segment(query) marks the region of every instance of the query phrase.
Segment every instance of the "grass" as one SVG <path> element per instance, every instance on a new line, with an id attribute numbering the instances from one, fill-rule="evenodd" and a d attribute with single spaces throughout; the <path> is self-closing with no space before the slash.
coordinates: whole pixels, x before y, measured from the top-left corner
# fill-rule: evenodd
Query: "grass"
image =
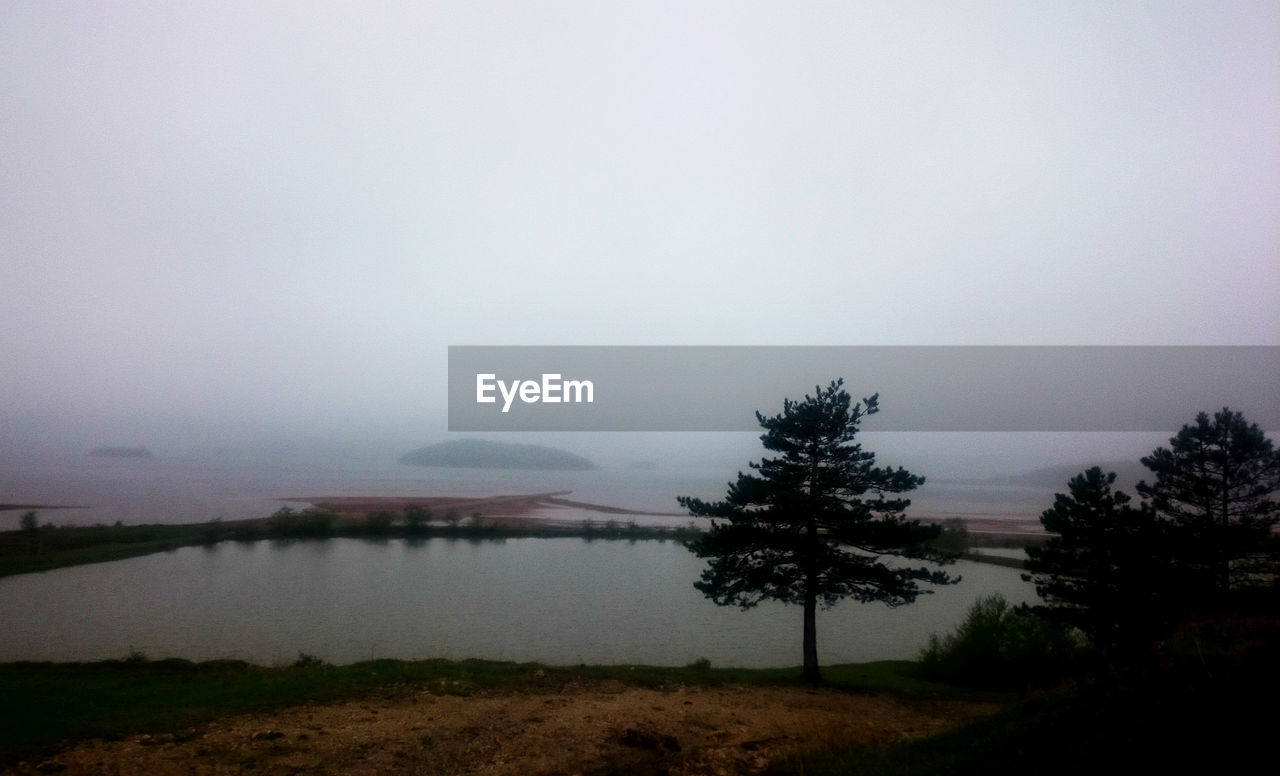
<path id="1" fill-rule="evenodd" d="M 1264 755 L 1272 737 L 1270 706 L 1280 694 L 1280 666 L 1274 658 L 1280 622 L 1273 614 L 1220 615 L 1193 622 L 1145 658 L 1126 667 L 1104 665 L 1057 688 L 1023 696 L 974 691 L 927 680 L 922 665 L 913 661 L 885 661 L 823 667 L 828 686 L 849 692 L 867 692 L 926 702 L 937 699 L 997 701 L 1008 705 L 1003 712 L 933 738 L 884 745 L 848 744 L 795 753 L 770 765 L 775 776 L 820 776 L 824 774 L 965 774 L 1082 773 L 1109 763 L 1112 771 L 1231 772 L 1244 769 L 1247 757 Z M 798 669 L 715 668 L 700 660 L 682 668 L 643 666 L 558 666 L 478 660 L 371 661 L 336 667 L 302 654 L 293 666 L 264 667 L 236 661 L 147 660 L 136 654 L 127 659 L 89 663 L 0 663 L 0 767 L 51 753 L 67 742 L 89 738 L 115 740 L 143 733 L 180 740 L 200 725 L 221 716 L 273 710 L 305 703 L 329 703 L 366 697 L 406 697 L 423 692 L 464 696 L 490 691 L 556 694 L 572 685 L 612 682 L 657 689 L 727 685 L 804 686 Z"/>
<path id="2" fill-rule="evenodd" d="M 143 732 L 181 736 L 194 727 L 224 715 L 266 711 L 306 703 L 324 703 L 377 695 L 391 697 L 425 691 L 440 694 L 467 695 L 485 691 L 555 693 L 572 683 L 614 681 L 641 687 L 745 685 L 801 685 L 799 669 L 724 669 L 695 667 L 609 666 L 562 667 L 479 660 L 371 661 L 336 667 L 301 656 L 296 666 L 264 667 L 237 661 L 193 662 L 175 659 L 152 661 L 134 655 L 130 659 L 87 663 L 0 663 L 0 765 L 49 753 L 65 742 L 88 738 L 118 739 Z M 889 692 L 911 697 L 953 697 L 965 691 L 924 681 L 906 660 L 826 667 L 829 685 L 852 692 Z"/>
<path id="3" fill-rule="evenodd" d="M 202 524 L 156 525 L 116 525 L 54 527 L 47 525 L 33 531 L 0 531 L 0 577 L 48 570 L 61 567 L 109 561 L 166 551 L 203 542 L 206 534 L 206 526 Z"/>

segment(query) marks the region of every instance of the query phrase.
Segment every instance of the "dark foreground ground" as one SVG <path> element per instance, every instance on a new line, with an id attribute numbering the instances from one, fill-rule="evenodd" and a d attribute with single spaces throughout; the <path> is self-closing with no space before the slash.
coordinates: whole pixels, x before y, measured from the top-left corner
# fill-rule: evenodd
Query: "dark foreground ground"
<path id="1" fill-rule="evenodd" d="M 1098 664 L 1044 686 L 999 693 L 924 681 L 918 664 L 906 661 L 828 667 L 823 687 L 804 685 L 796 669 L 754 670 L 612 666 L 574 668 L 479 661 L 379 661 L 334 668 L 300 654 L 297 665 L 268 668 L 233 662 L 148 661 L 142 658 L 86 664 L 0 664 L 0 773 L 133 774 L 613 774 L 1067 774 L 1099 770 L 1234 773 L 1270 751 L 1280 681 L 1275 649 L 1276 619 L 1240 618 L 1233 622 L 1206 622 L 1143 661 L 1124 667 Z"/>
<path id="2" fill-rule="evenodd" d="M 0 755 L 5 773 L 116 774 L 221 773 L 413 773 L 543 774 L 624 772 L 705 774 L 758 772 L 788 755 L 853 742 L 874 746 L 932 735 L 996 712 L 1011 698 L 932 684 L 913 677 L 910 662 L 831 667 L 831 687 L 812 688 L 796 681 L 797 672 L 629 667 L 565 668 L 476 661 L 380 661 L 343 667 L 317 665 L 303 655 L 295 667 L 262 668 L 239 663 L 129 660 L 87 664 L 11 664 L 0 668 Z"/>

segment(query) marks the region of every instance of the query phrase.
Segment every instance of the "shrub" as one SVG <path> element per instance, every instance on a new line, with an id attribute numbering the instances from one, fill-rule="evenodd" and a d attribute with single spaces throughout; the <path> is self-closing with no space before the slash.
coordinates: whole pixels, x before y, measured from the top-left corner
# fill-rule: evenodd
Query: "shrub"
<path id="1" fill-rule="evenodd" d="M 202 534 L 201 539 L 204 544 L 211 545 L 219 543 L 224 537 L 226 533 L 221 518 L 214 518 L 206 522 L 202 530 Z"/>
<path id="2" fill-rule="evenodd" d="M 432 517 L 431 512 L 424 506 L 417 504 L 409 504 L 404 507 L 403 514 L 408 532 L 412 533 L 416 533 L 422 530 Z"/>
<path id="3" fill-rule="evenodd" d="M 283 506 L 269 517 L 268 531 L 271 535 L 276 537 L 296 535 L 300 520 L 297 512 L 288 506 Z"/>
<path id="4" fill-rule="evenodd" d="M 999 593 L 982 597 L 971 606 L 964 621 L 954 632 L 944 637 L 933 634 L 918 658 L 926 678 L 988 688 L 1008 688 L 1048 682 L 1060 677 L 1076 661 L 1083 649 L 1083 640 L 1077 630 L 1068 630 L 1035 615 L 1024 607 L 1014 607 Z"/>
<path id="5" fill-rule="evenodd" d="M 367 513 L 364 524 L 365 531 L 370 534 L 380 535 L 388 533 L 395 518 L 395 515 L 392 511 L 383 510 Z"/>
<path id="6" fill-rule="evenodd" d="M 971 539 L 965 521 L 960 518 L 949 518 L 944 521 L 941 533 L 928 544 L 936 550 L 950 556 L 960 557 L 970 549 Z"/>
<path id="7" fill-rule="evenodd" d="M 325 666 L 326 662 L 322 659 L 313 655 L 299 651 L 297 658 L 292 665 L 296 668 L 312 668 Z"/>
<path id="8" fill-rule="evenodd" d="M 299 516 L 299 533 L 304 536 L 313 537 L 326 537 L 332 534 L 334 525 L 338 516 L 333 509 L 321 506 L 315 506 L 304 510 Z"/>

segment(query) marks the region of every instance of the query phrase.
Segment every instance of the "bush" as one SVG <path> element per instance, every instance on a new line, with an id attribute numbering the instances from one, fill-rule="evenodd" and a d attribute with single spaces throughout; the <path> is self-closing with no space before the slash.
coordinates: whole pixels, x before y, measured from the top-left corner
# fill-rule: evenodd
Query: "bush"
<path id="1" fill-rule="evenodd" d="M 202 543 L 209 545 L 213 545 L 219 543 L 224 537 L 226 533 L 225 529 L 220 518 L 214 518 L 206 522 L 202 530 L 201 539 Z"/>
<path id="2" fill-rule="evenodd" d="M 957 557 L 961 556 L 969 550 L 971 545 L 971 539 L 965 521 L 959 518 L 949 518 L 943 522 L 942 532 L 928 543 L 935 550 L 949 556 Z"/>
<path id="3" fill-rule="evenodd" d="M 297 534 L 300 520 L 297 512 L 288 506 L 283 506 L 269 517 L 268 532 L 275 537 L 293 536 Z"/>
<path id="4" fill-rule="evenodd" d="M 407 504 L 403 511 L 405 522 L 408 532 L 413 533 L 420 532 L 432 518 L 431 512 L 424 506 L 417 504 Z"/>
<path id="5" fill-rule="evenodd" d="M 971 606 L 963 623 L 951 634 L 944 637 L 933 635 L 918 659 L 926 678 L 946 681 L 969 686 L 1004 689 L 1048 682 L 1061 677 L 1077 660 L 1083 649 L 1083 639 L 1077 631 L 1069 630 L 1036 616 L 1024 607 L 1014 607 L 999 593 L 982 597 Z"/>
<path id="6" fill-rule="evenodd" d="M 313 668 L 326 666 L 327 664 L 324 660 L 316 656 L 299 651 L 297 659 L 293 662 L 293 667 L 298 668 Z"/>
<path id="7" fill-rule="evenodd" d="M 303 510 L 299 515 L 299 534 L 308 537 L 326 537 L 331 535 L 338 516 L 333 509 L 322 506 L 316 506 Z"/>
<path id="8" fill-rule="evenodd" d="M 382 535 L 388 533 L 395 519 L 395 515 L 392 511 L 383 510 L 367 513 L 364 523 L 364 528 L 367 534 Z"/>

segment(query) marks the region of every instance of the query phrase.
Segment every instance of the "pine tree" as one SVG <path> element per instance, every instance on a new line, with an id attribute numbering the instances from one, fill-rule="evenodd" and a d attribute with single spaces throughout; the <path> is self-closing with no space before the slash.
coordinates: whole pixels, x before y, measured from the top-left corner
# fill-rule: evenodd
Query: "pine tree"
<path id="1" fill-rule="evenodd" d="M 816 643 L 816 610 L 819 603 L 829 608 L 844 597 L 896 606 L 911 603 L 923 591 L 919 583 L 948 584 L 959 580 L 935 568 L 885 563 L 885 555 L 940 561 L 949 560 L 928 543 L 940 534 L 940 527 L 907 520 L 903 514 L 910 501 L 896 496 L 918 487 L 925 479 L 900 468 L 876 468 L 875 455 L 854 442 L 862 418 L 878 412 L 878 394 L 855 404 L 839 379 L 800 402 L 785 399 L 782 413 L 772 417 L 755 414 L 765 433 L 760 437 L 765 449 L 781 454 L 749 465 L 757 474 L 740 473 L 722 501 L 710 502 L 683 496 L 678 501 L 695 516 L 714 518 L 710 531 L 686 545 L 709 564 L 694 586 L 716 603 L 749 609 L 765 599 L 803 606 L 803 658 L 805 679 L 821 682 Z"/>
<path id="2" fill-rule="evenodd" d="M 1233 563 L 1258 555 L 1264 550 L 1272 529 L 1280 520 L 1280 459 L 1271 442 L 1256 425 L 1248 423 L 1241 414 L 1225 408 L 1210 419 L 1206 413 L 1198 413 L 1194 424 L 1186 425 L 1164 446 L 1140 460 L 1155 476 L 1155 483 L 1139 482 L 1137 492 L 1150 501 L 1155 510 L 1180 528 L 1180 557 L 1185 570 L 1206 594 L 1224 594 L 1244 579 L 1242 574 L 1233 575 Z"/>
<path id="3" fill-rule="evenodd" d="M 1039 520 L 1051 537 L 1043 545 L 1027 547 L 1026 579 L 1033 582 L 1045 605 L 1037 608 L 1042 612 L 1080 628 L 1096 644 L 1105 649 L 1142 647 L 1168 625 L 1168 612 L 1180 599 L 1170 567 L 1170 525 L 1159 519 L 1149 505 L 1130 506 L 1130 496 L 1112 488 L 1117 476 L 1094 466 L 1069 480 L 1067 494 L 1056 493 L 1054 505 L 1043 512 Z"/>

